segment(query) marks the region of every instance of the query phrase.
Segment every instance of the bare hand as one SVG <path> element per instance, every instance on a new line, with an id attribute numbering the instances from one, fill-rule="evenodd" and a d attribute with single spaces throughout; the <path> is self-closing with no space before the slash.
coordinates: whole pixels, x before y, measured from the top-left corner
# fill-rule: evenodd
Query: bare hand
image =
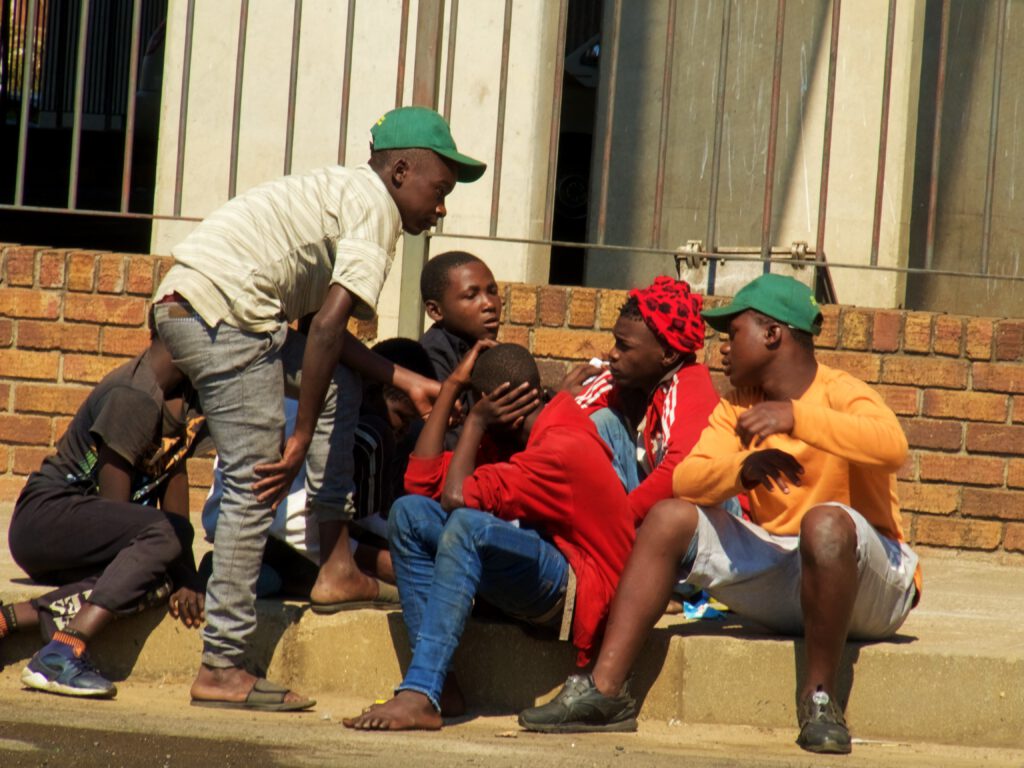
<path id="1" fill-rule="evenodd" d="M 539 390 L 531 388 L 529 382 L 524 382 L 514 389 L 506 382 L 482 397 L 472 408 L 470 417 L 480 420 L 482 427 L 486 430 L 493 426 L 498 426 L 508 429 L 517 429 L 526 417 L 536 407 L 539 397 Z"/>
<path id="2" fill-rule="evenodd" d="M 293 434 L 286 442 L 282 457 L 279 461 L 270 464 L 258 465 L 254 468 L 256 473 L 262 477 L 252 486 L 259 502 L 271 502 L 271 509 L 276 510 L 280 503 L 287 497 L 289 490 L 305 459 L 308 448 L 308 443 L 297 439 Z"/>
<path id="3" fill-rule="evenodd" d="M 789 494 L 789 486 L 786 479 L 798 488 L 801 484 L 801 476 L 804 471 L 803 467 L 792 455 L 778 449 L 767 449 L 752 453 L 744 460 L 740 474 L 741 484 L 748 490 L 760 485 L 770 491 L 777 487 L 784 494 Z"/>
<path id="4" fill-rule="evenodd" d="M 567 391 L 575 397 L 583 388 L 587 380 L 603 373 L 606 368 L 593 365 L 586 363 L 582 363 L 572 368 L 564 378 L 559 386 L 559 391 Z"/>
<path id="5" fill-rule="evenodd" d="M 409 387 L 407 394 L 420 416 L 425 419 L 429 415 L 440 392 L 441 384 L 440 382 L 424 377 L 420 377 L 415 384 Z"/>
<path id="6" fill-rule="evenodd" d="M 758 447 L 770 434 L 790 434 L 794 427 L 793 407 L 791 401 L 770 401 L 756 404 L 741 414 L 737 421 L 736 432 L 744 447 Z"/>
<path id="7" fill-rule="evenodd" d="M 170 595 L 169 602 L 169 611 L 172 617 L 181 621 L 184 626 L 191 628 L 199 628 L 205 618 L 205 594 L 186 587 L 182 587 Z"/>
<path id="8" fill-rule="evenodd" d="M 478 340 L 448 377 L 447 381 L 457 386 L 460 391 L 467 389 L 470 385 L 472 372 L 478 358 L 483 351 L 492 347 L 496 346 L 497 342 L 489 339 Z"/>

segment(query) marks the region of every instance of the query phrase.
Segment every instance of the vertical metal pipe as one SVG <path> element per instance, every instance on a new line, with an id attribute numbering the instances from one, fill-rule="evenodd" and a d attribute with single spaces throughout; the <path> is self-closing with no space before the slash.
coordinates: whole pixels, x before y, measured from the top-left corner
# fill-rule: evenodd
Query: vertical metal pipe
<path id="1" fill-rule="evenodd" d="M 457 30 L 457 24 L 459 5 L 459 0 L 451 0 L 446 63 L 444 106 L 442 113 L 446 121 L 450 121 L 452 100 L 452 88 L 454 77 Z"/>
<path id="2" fill-rule="evenodd" d="M 341 101 L 341 108 L 338 153 L 338 164 L 343 165 L 345 161 L 349 115 L 349 105 L 351 86 L 351 79 L 356 0 L 348 0 L 345 47 Z"/>
<path id="3" fill-rule="evenodd" d="M 941 133 L 944 103 L 944 96 L 948 55 L 948 46 L 951 0 L 943 0 L 942 8 L 940 41 L 935 103 L 935 111 L 929 192 L 925 258 L 925 269 L 931 269 L 933 265 L 936 230 L 937 199 L 941 156 Z"/>
<path id="4" fill-rule="evenodd" d="M 183 56 L 182 89 L 179 111 L 175 184 L 173 211 L 175 217 L 181 216 L 182 191 L 184 171 L 188 103 L 194 26 L 195 0 L 188 0 L 186 18 L 185 38 Z"/>
<path id="5" fill-rule="evenodd" d="M 501 174 L 503 158 L 503 148 L 505 124 L 507 88 L 512 12 L 513 4 L 512 0 L 506 0 L 504 16 L 498 108 L 494 164 L 493 170 L 491 208 L 490 215 L 490 237 L 496 236 L 500 196 Z"/>
<path id="6" fill-rule="evenodd" d="M 896 13 L 896 0 L 889 0 L 883 79 L 883 83 L 876 179 L 870 261 L 870 266 L 877 266 L 880 240 L 881 219 L 883 200 L 889 117 L 894 48 L 894 40 Z"/>
<path id="7" fill-rule="evenodd" d="M 599 187 L 597 230 L 597 241 L 600 245 L 605 243 L 607 219 L 607 205 L 612 144 L 617 83 L 617 77 L 623 0 L 613 0 L 612 24 L 609 33 L 610 43 L 606 48 L 602 42 L 601 59 L 608 58 L 609 62 L 607 98 L 604 119 L 604 139 Z"/>
<path id="8" fill-rule="evenodd" d="M 133 0 L 132 13 L 132 26 L 129 63 L 129 75 L 127 95 L 127 104 L 125 120 L 125 141 L 122 171 L 121 203 L 120 208 L 121 213 L 127 212 L 130 198 L 133 151 L 135 127 L 136 93 L 138 80 L 139 60 L 139 51 L 141 32 L 141 0 Z"/>
<path id="9" fill-rule="evenodd" d="M 241 104 L 242 100 L 248 17 L 249 9 L 249 0 L 242 0 L 240 10 L 238 40 L 236 51 L 236 66 L 234 87 L 229 168 L 228 199 L 235 198 L 237 187 L 237 177 L 239 148 Z"/>
<path id="10" fill-rule="evenodd" d="M 990 116 L 990 130 L 985 195 L 983 213 L 983 227 L 981 249 L 981 271 L 986 274 L 989 272 L 989 256 L 990 250 L 993 200 L 996 166 L 1002 73 L 1006 32 L 1006 23 L 1009 0 L 1005 0 L 1000 4 L 997 28 L 997 36 L 993 76 L 992 97 Z"/>
<path id="11" fill-rule="evenodd" d="M 30 104 L 32 99 L 35 45 L 35 30 L 37 10 L 37 0 L 28 0 L 25 30 L 22 46 L 23 51 L 22 62 L 22 80 L 20 96 L 20 114 L 18 136 L 18 148 L 15 187 L 14 204 L 19 206 L 23 204 L 26 159 L 27 137 Z"/>
<path id="12" fill-rule="evenodd" d="M 663 67 L 662 98 L 659 131 L 659 143 L 650 241 L 651 247 L 656 247 L 660 239 L 664 194 L 665 168 L 667 160 L 668 132 L 672 91 L 672 71 L 674 60 L 675 28 L 677 3 L 673 0 L 669 0 L 666 27 L 665 53 Z"/>
<path id="13" fill-rule="evenodd" d="M 552 112 L 549 135 L 548 158 L 548 172 L 543 230 L 543 238 L 552 239 L 554 207 L 557 179 L 557 172 L 563 91 L 565 51 L 567 28 L 568 0 L 560 0 L 555 54 L 554 79 L 552 102 Z"/>
<path id="14" fill-rule="evenodd" d="M 707 226 L 705 244 L 705 250 L 710 253 L 714 253 L 717 247 L 716 238 L 718 193 L 721 161 L 722 137 L 724 119 L 725 97 L 732 4 L 731 0 L 726 0 L 723 6 L 721 41 L 718 63 L 716 73 L 716 93 L 715 116 Z M 708 261 L 708 294 L 714 294 L 717 263 L 713 258 Z"/>
<path id="15" fill-rule="evenodd" d="M 302 8 L 302 0 L 294 0 L 294 9 L 290 69 L 287 121 L 284 157 L 284 176 L 291 173 L 294 136 L 295 110 L 300 43 Z"/>
<path id="16" fill-rule="evenodd" d="M 841 8 L 842 0 L 833 0 L 828 76 L 826 97 L 821 172 L 816 239 L 816 259 L 824 260 L 824 247 L 831 145 L 835 96 L 835 88 Z"/>
<path id="17" fill-rule="evenodd" d="M 403 96 L 405 80 L 406 60 L 406 53 L 408 33 L 408 27 L 410 8 L 409 0 L 402 0 L 401 16 L 396 85 L 395 108 L 401 107 L 403 103 Z"/>
<path id="18" fill-rule="evenodd" d="M 74 210 L 77 206 L 77 188 L 80 159 L 80 149 L 82 122 L 82 114 L 84 83 L 90 0 L 81 0 L 76 52 L 74 97 L 73 95 L 73 122 L 71 140 L 71 151 L 69 167 L 69 178 L 67 208 Z"/>
<path id="19" fill-rule="evenodd" d="M 783 53 L 786 0 L 778 0 L 776 23 L 776 30 L 772 76 L 772 87 L 768 141 L 766 155 L 764 196 L 763 203 L 761 239 L 761 257 L 764 261 L 763 272 L 770 272 L 771 235 L 775 167 Z"/>

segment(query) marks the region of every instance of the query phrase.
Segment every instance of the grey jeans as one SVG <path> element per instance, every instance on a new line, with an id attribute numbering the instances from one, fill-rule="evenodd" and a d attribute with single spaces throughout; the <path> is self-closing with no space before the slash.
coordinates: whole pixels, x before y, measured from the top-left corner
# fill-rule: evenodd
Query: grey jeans
<path id="1" fill-rule="evenodd" d="M 196 387 L 225 480 L 213 559 L 213 572 L 207 588 L 203 663 L 213 667 L 241 666 L 247 640 L 256 627 L 255 587 L 273 513 L 269 504 L 257 501 L 252 485 L 258 478 L 253 467 L 280 459 L 283 439 L 285 391 L 297 395 L 305 337 L 289 329 L 283 322 L 274 332 L 247 332 L 221 322 L 212 329 L 187 304 L 161 303 L 154 306 L 156 326 L 175 363 Z M 319 522 L 351 519 L 354 512 L 353 447 L 361 395 L 359 376 L 343 366 L 337 367 L 306 458 L 308 508 Z"/>

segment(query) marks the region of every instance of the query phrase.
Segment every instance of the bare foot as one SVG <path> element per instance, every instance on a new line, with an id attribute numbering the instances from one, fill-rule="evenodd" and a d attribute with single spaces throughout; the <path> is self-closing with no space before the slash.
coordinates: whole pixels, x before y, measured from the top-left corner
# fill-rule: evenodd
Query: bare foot
<path id="1" fill-rule="evenodd" d="M 317 604 L 326 604 L 350 601 L 373 601 L 379 596 L 379 585 L 376 579 L 355 568 L 347 569 L 336 568 L 329 562 L 321 566 L 317 579 L 310 593 L 310 602 Z"/>
<path id="2" fill-rule="evenodd" d="M 398 693 L 391 699 L 383 704 L 375 705 L 369 708 L 359 716 L 342 720 L 344 727 L 363 730 L 439 730 L 442 726 L 441 714 L 435 709 L 426 696 L 418 692 L 405 690 Z"/>
<path id="3" fill-rule="evenodd" d="M 246 700 L 258 678 L 240 667 L 213 668 L 203 664 L 200 668 L 190 690 L 192 700 L 241 702 Z M 290 691 L 284 697 L 285 702 L 294 703 L 304 701 L 304 697 Z"/>

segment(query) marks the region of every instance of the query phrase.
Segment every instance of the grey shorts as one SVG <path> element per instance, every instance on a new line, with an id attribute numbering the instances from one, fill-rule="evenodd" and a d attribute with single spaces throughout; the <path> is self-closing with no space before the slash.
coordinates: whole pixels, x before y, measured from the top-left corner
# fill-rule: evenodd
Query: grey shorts
<path id="1" fill-rule="evenodd" d="M 798 549 L 799 537 L 772 535 L 759 526 L 730 514 L 722 508 L 698 508 L 697 554 L 688 570 L 681 565 L 680 580 L 705 590 L 741 617 L 749 618 L 777 632 L 796 635 L 803 634 L 803 620 L 800 602 L 801 561 Z M 919 558 L 907 545 L 884 537 L 859 513 L 846 505 L 835 503 L 849 514 L 857 529 L 858 590 L 849 632 L 850 639 L 880 639 L 892 636 L 904 622 L 914 604 L 917 592 L 913 579 Z"/>

